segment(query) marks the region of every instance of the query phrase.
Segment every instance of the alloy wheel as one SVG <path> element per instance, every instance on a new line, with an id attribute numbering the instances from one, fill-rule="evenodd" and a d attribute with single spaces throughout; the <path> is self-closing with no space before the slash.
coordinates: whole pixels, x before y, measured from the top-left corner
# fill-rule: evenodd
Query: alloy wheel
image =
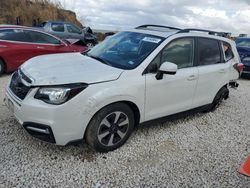
<path id="1" fill-rule="evenodd" d="M 120 111 L 116 111 L 107 115 L 101 122 L 97 133 L 98 139 L 101 144 L 105 146 L 113 146 L 117 144 L 121 141 L 123 140 L 127 133 L 129 128 L 129 121 L 128 116 L 124 113 Z"/>

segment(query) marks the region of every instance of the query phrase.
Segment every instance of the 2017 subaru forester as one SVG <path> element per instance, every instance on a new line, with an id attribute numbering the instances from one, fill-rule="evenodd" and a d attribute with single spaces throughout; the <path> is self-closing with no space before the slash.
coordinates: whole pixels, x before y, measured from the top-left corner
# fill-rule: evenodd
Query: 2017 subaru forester
<path id="1" fill-rule="evenodd" d="M 96 46 L 90 51 L 83 53 L 45 55 L 33 58 L 27 61 L 12 77 L 6 88 L 6 104 L 12 111 L 17 119 L 30 134 L 45 141 L 63 145 L 76 140 L 83 139 L 97 151 L 107 152 L 115 149 L 124 144 L 137 124 L 197 108 L 209 110 L 215 108 L 222 100 L 227 98 L 229 94 L 228 84 L 239 77 L 240 60 L 234 42 L 228 39 L 218 36 L 213 32 L 195 29 L 180 29 L 171 27 L 151 25 L 144 25 L 131 30 L 120 32 Z"/>

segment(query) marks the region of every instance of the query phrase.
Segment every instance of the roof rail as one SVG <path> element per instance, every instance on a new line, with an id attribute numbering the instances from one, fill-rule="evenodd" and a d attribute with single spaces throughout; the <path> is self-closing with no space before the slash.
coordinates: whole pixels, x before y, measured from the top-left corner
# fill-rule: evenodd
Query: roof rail
<path id="1" fill-rule="evenodd" d="M 147 25 L 142 25 L 135 28 L 136 29 L 146 29 L 150 27 L 157 28 L 165 28 L 175 30 L 180 30 L 181 32 L 182 29 L 174 27 L 167 26 L 161 25 L 156 25 L 151 24 Z"/>
<path id="2" fill-rule="evenodd" d="M 224 36 L 227 34 L 223 32 L 218 32 L 214 31 L 201 29 L 187 28 L 188 29 L 184 29 L 177 32 L 178 33 L 186 33 L 192 31 L 206 32 L 207 33 L 210 35 Z"/>

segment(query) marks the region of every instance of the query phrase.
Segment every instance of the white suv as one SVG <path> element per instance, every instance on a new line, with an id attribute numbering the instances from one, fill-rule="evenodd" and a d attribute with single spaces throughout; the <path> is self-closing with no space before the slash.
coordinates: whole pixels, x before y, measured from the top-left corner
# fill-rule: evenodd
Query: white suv
<path id="1" fill-rule="evenodd" d="M 42 140 L 60 145 L 65 145 L 71 142 L 84 139 L 93 148 L 98 151 L 105 152 L 113 150 L 124 144 L 131 134 L 136 125 L 152 120 L 197 109 L 204 111 L 214 109 L 222 100 L 227 98 L 229 94 L 228 85 L 238 85 L 233 81 L 239 77 L 239 57 L 234 42 L 226 38 L 218 36 L 217 33 L 204 30 L 190 29 L 180 29 L 166 26 L 144 25 L 134 29 L 118 33 L 98 45 L 91 50 L 82 54 L 78 53 L 45 55 L 30 59 L 14 74 L 6 88 L 6 95 L 5 102 L 16 118 L 31 135 Z"/>

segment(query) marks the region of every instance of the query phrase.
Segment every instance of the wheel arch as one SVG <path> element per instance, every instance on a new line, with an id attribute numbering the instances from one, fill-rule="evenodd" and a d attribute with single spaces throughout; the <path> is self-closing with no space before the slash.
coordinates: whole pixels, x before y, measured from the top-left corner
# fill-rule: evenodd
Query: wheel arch
<path id="1" fill-rule="evenodd" d="M 140 122 L 141 116 L 138 106 L 134 103 L 130 101 L 119 101 L 119 102 L 127 104 L 132 110 L 134 114 L 135 120 L 135 126 L 137 126 Z"/>
<path id="2" fill-rule="evenodd" d="M 224 85 L 218 89 L 218 90 L 214 96 L 213 101 L 214 99 L 218 93 L 219 93 L 222 88 L 224 88 L 228 89 L 228 84 L 226 84 Z"/>
<path id="3" fill-rule="evenodd" d="M 140 123 L 141 117 L 141 113 L 138 106 L 133 102 L 128 100 L 119 100 L 121 101 L 117 101 L 104 105 L 106 106 L 103 106 L 98 110 L 94 113 L 92 117 L 88 123 L 87 127 L 85 129 L 83 138 L 85 138 L 86 134 L 86 129 L 87 131 L 90 122 L 92 121 L 96 114 L 104 108 L 110 105 L 116 104 L 118 103 L 122 103 L 126 104 L 130 107 L 134 114 L 135 122 L 135 126 L 136 126 Z"/>
<path id="4" fill-rule="evenodd" d="M 218 91 L 219 93 L 221 89 L 224 88 L 228 89 L 229 80 L 228 82 L 224 81 L 222 82 L 215 87 L 213 91 L 210 95 L 209 99 L 209 103 L 212 103 L 213 102 L 215 98 L 218 93 Z"/>
<path id="5" fill-rule="evenodd" d="M 136 104 L 130 100 L 117 100 L 119 101 L 115 101 L 104 105 L 96 111 L 94 113 L 92 118 L 91 119 L 95 116 L 95 113 L 96 115 L 99 111 L 108 106 L 111 105 L 118 103 L 122 103 L 126 104 L 130 107 L 134 114 L 135 118 L 135 123 L 136 125 L 140 123 L 141 117 L 141 113 L 139 108 L 137 104 Z"/>

